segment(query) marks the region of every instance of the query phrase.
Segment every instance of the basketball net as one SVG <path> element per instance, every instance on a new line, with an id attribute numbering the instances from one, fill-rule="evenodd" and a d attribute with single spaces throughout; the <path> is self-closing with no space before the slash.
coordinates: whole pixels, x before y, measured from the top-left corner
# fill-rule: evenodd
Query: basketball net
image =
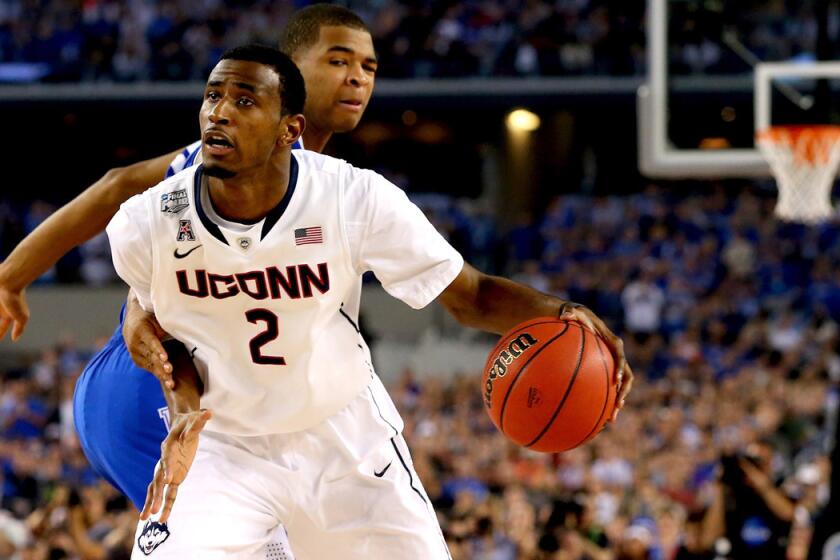
<path id="1" fill-rule="evenodd" d="M 831 191 L 840 161 L 840 126 L 818 125 L 774 126 L 758 133 L 756 139 L 757 143 L 768 162 L 777 181 L 779 196 L 774 213 L 783 220 L 815 224 L 830 219 L 834 214 L 831 198 Z"/>

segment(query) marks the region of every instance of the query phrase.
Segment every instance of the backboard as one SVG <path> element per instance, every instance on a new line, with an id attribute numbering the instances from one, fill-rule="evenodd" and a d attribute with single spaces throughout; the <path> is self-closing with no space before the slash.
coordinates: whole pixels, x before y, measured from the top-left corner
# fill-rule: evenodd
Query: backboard
<path id="1" fill-rule="evenodd" d="M 835 109 L 840 88 L 840 63 L 820 60 L 833 58 L 836 30 L 831 26 L 829 0 L 809 0 L 796 3 L 774 0 L 648 0 L 648 79 L 638 92 L 639 166 L 644 175 L 654 178 L 731 178 L 771 176 L 770 168 L 754 142 L 755 132 L 776 124 L 825 124 L 838 121 Z"/>

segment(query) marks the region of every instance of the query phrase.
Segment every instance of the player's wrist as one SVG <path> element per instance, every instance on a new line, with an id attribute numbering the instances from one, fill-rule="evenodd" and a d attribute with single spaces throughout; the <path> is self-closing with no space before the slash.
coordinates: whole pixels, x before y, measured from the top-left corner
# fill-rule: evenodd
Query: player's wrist
<path id="1" fill-rule="evenodd" d="M 21 272 L 15 268 L 12 261 L 8 260 L 0 264 L 0 286 L 12 292 L 19 292 L 26 288 L 29 283 Z"/>

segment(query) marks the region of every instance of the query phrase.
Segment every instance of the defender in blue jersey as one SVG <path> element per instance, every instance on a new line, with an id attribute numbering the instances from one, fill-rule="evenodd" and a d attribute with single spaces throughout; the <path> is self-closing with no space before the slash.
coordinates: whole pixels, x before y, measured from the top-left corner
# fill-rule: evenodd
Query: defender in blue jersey
<path id="1" fill-rule="evenodd" d="M 81 444 L 93 467 L 141 510 L 169 427 L 169 413 L 160 382 L 151 372 L 151 362 L 139 367 L 131 359 L 123 335 L 125 307 L 118 327 L 105 347 L 95 355 L 79 379 L 74 397 L 75 421 Z M 333 133 L 350 131 L 358 124 L 372 93 L 377 68 L 370 32 L 358 16 L 339 6 L 316 4 L 292 14 L 280 46 L 299 66 L 307 87 L 306 118 L 308 124 L 301 141 L 309 149 L 320 153 Z M 23 290 L 68 251 L 101 231 L 124 200 L 200 161 L 200 141 L 181 151 L 110 172 L 78 197 L 54 214 L 18 245 L 6 261 L 0 264 L 0 339 L 12 327 L 12 339 L 19 337 L 29 317 Z M 138 339 L 154 335 L 153 319 L 149 317 L 146 323 L 139 321 L 125 332 Z"/>

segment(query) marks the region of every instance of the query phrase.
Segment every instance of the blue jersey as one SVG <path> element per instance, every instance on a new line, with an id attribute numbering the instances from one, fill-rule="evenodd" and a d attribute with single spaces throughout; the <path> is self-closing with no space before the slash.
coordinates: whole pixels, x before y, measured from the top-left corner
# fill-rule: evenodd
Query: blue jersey
<path id="1" fill-rule="evenodd" d="M 152 374 L 136 366 L 130 356 L 122 335 L 122 324 L 125 311 L 123 307 L 119 325 L 110 340 L 90 361 L 77 382 L 73 400 L 74 420 L 81 445 L 92 466 L 99 474 L 131 500 L 138 509 L 142 509 L 145 501 L 147 486 L 151 482 L 156 464 L 160 456 L 160 445 L 167 434 L 169 426 L 168 411 L 159 382 Z M 173 160 L 166 173 L 168 177 L 196 164 L 200 151 L 201 141 L 189 145 Z M 302 146 L 297 142 L 292 148 L 298 149 Z"/>
<path id="2" fill-rule="evenodd" d="M 74 419 L 81 446 L 92 466 L 99 474 L 131 500 L 138 509 L 143 509 L 147 487 L 153 477 L 155 466 L 160 456 L 160 445 L 168 430 L 168 411 L 159 382 L 152 374 L 136 366 L 131 359 L 122 336 L 122 320 L 106 345 L 90 361 L 77 382 L 73 400 Z"/>

